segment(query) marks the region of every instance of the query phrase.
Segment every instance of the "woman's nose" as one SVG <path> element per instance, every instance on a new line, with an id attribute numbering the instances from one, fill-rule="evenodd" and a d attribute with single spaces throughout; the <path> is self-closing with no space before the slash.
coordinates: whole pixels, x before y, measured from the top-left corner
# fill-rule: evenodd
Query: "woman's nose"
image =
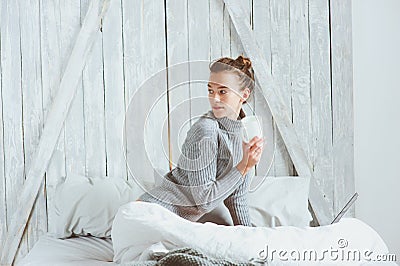
<path id="1" fill-rule="evenodd" d="M 213 96 L 213 100 L 217 102 L 220 102 L 220 98 L 219 95 L 215 94 Z"/>

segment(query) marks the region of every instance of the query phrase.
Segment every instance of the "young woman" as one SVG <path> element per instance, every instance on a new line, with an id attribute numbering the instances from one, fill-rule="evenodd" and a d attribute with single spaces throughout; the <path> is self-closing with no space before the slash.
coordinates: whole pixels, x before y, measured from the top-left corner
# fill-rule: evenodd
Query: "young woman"
<path id="1" fill-rule="evenodd" d="M 184 218 L 195 222 L 206 213 L 211 211 L 222 202 L 229 209 L 234 225 L 240 225 L 251 226 L 247 201 L 247 195 L 249 188 L 250 180 L 248 172 L 260 159 L 264 146 L 264 140 L 256 136 L 247 143 L 243 141 L 241 137 L 242 119 L 245 115 L 242 106 L 254 90 L 254 73 L 249 58 L 240 56 L 235 59 L 224 57 L 212 62 L 209 67 L 210 71 L 208 86 L 208 97 L 212 109 L 200 117 L 193 125 L 188 132 L 185 141 L 182 146 L 182 153 L 178 161 L 177 166 L 165 175 L 161 184 L 140 196 L 137 200 L 157 203 Z"/>

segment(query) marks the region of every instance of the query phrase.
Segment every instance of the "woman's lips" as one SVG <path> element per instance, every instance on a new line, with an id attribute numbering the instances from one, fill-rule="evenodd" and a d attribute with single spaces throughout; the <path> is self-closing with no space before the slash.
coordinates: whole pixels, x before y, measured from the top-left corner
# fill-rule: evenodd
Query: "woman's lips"
<path id="1" fill-rule="evenodd" d="M 223 107 L 213 107 L 213 109 L 220 110 L 218 109 L 223 109 Z"/>

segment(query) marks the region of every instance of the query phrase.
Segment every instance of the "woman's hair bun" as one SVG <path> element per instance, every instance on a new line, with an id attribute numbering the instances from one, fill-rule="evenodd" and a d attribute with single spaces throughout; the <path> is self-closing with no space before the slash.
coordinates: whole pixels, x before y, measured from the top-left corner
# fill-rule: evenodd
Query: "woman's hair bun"
<path id="1" fill-rule="evenodd" d="M 237 59 L 235 60 L 239 60 L 243 63 L 244 67 L 248 69 L 251 68 L 252 64 L 251 60 L 249 58 L 242 56 L 244 55 L 239 55 Z"/>

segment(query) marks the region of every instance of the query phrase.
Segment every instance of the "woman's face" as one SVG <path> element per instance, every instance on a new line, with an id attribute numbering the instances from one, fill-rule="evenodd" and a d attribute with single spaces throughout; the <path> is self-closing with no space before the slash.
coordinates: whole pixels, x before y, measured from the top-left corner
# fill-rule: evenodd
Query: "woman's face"
<path id="1" fill-rule="evenodd" d="M 224 117 L 226 116 L 232 120 L 236 120 L 237 118 L 243 103 L 248 97 L 250 91 L 249 91 L 248 87 L 241 91 L 239 85 L 239 76 L 235 73 L 224 71 L 214 73 L 211 71 L 208 84 L 208 95 L 211 107 L 214 115 L 218 118 Z"/>

